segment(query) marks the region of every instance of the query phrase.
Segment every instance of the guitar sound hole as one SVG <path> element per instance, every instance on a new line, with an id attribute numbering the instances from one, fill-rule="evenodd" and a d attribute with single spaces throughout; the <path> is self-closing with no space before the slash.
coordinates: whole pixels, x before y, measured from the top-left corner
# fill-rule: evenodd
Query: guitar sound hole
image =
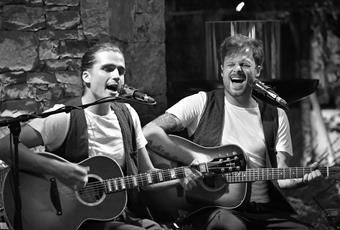
<path id="1" fill-rule="evenodd" d="M 209 189 L 218 189 L 225 186 L 225 183 L 221 177 L 217 176 L 208 176 L 203 179 L 204 186 Z"/>
<path id="2" fill-rule="evenodd" d="M 78 198 L 80 202 L 89 206 L 93 206 L 99 204 L 105 197 L 105 190 L 104 185 L 99 177 L 93 175 L 89 175 L 87 185 L 83 188 L 79 189 L 76 193 Z"/>

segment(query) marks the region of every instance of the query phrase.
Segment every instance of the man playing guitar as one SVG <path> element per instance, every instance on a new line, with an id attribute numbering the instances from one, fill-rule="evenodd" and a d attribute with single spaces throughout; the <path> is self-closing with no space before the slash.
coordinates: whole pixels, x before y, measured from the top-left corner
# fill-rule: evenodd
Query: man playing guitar
<path id="1" fill-rule="evenodd" d="M 189 164 L 196 158 L 195 153 L 175 143 L 167 134 L 173 132 L 182 131 L 185 127 L 194 143 L 207 147 L 235 144 L 243 149 L 248 160 L 248 168 L 287 168 L 293 155 L 289 123 L 284 110 L 254 99 L 252 95 L 254 81 L 259 78 L 264 58 L 262 42 L 242 35 L 235 35 L 225 39 L 220 47 L 221 75 L 225 89 L 219 89 L 208 92 L 202 92 L 186 97 L 170 108 L 162 115 L 145 126 L 143 131 L 149 143 L 149 147 L 167 158 Z M 311 167 L 312 171 L 305 173 L 302 177 L 275 181 L 267 181 L 261 180 L 251 183 L 247 201 L 239 207 L 232 209 L 220 207 L 210 207 L 197 212 L 189 219 L 195 230 L 223 229 L 227 230 L 266 229 L 280 228 L 289 229 L 309 229 L 291 216 L 293 210 L 277 189 L 293 188 L 304 185 L 313 180 L 322 176 L 315 163 Z M 192 184 L 189 176 L 184 183 Z M 207 160 L 201 157 L 198 161 Z"/>

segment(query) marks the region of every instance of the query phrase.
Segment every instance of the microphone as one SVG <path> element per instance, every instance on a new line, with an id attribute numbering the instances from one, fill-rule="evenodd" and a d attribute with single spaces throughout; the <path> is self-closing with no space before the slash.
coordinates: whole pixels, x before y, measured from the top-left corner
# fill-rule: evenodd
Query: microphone
<path id="1" fill-rule="evenodd" d="M 288 109 L 288 105 L 286 101 L 283 99 L 268 86 L 266 85 L 262 82 L 258 80 L 255 80 L 253 86 L 253 90 L 254 90 L 258 93 L 259 93 L 263 95 L 267 98 L 274 101 L 280 105 L 280 107 L 283 107 L 284 109 Z"/>
<path id="2" fill-rule="evenodd" d="M 142 92 L 138 91 L 138 89 L 136 89 L 125 84 L 118 87 L 117 86 L 116 84 L 109 84 L 105 87 L 110 90 L 117 91 L 121 94 L 122 97 L 130 98 L 131 97 L 139 101 L 144 102 L 150 104 L 156 104 L 156 103 L 155 99 Z"/>

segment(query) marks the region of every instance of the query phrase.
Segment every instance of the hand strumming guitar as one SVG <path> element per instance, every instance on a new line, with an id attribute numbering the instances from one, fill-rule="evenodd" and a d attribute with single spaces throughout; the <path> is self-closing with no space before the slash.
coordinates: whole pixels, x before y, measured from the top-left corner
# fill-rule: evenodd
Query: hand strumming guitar
<path id="1" fill-rule="evenodd" d="M 53 166 L 51 170 L 51 174 L 61 181 L 63 183 L 71 188 L 75 189 L 84 187 L 86 184 L 88 180 L 88 173 L 90 169 L 89 167 L 84 167 L 74 163 L 68 162 L 64 162 L 56 160 L 54 160 L 50 162 Z"/>

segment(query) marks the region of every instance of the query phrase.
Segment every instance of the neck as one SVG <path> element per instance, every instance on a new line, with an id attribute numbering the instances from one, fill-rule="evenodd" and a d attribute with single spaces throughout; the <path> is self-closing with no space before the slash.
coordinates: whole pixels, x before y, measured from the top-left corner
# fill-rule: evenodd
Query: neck
<path id="1" fill-rule="evenodd" d="M 109 113 L 110 109 L 110 102 L 106 102 L 108 103 L 101 103 L 90 106 L 86 108 L 89 111 L 95 114 L 100 115 L 105 115 Z M 92 103 L 96 101 L 97 99 L 92 96 L 89 96 L 85 94 L 82 97 L 82 103 L 85 104 Z"/>
<path id="2" fill-rule="evenodd" d="M 229 103 L 236 106 L 246 108 L 252 108 L 256 106 L 256 101 L 252 98 L 251 93 L 249 94 L 243 94 L 239 96 L 235 96 L 231 95 L 226 91 L 225 92 L 225 96 Z"/>

